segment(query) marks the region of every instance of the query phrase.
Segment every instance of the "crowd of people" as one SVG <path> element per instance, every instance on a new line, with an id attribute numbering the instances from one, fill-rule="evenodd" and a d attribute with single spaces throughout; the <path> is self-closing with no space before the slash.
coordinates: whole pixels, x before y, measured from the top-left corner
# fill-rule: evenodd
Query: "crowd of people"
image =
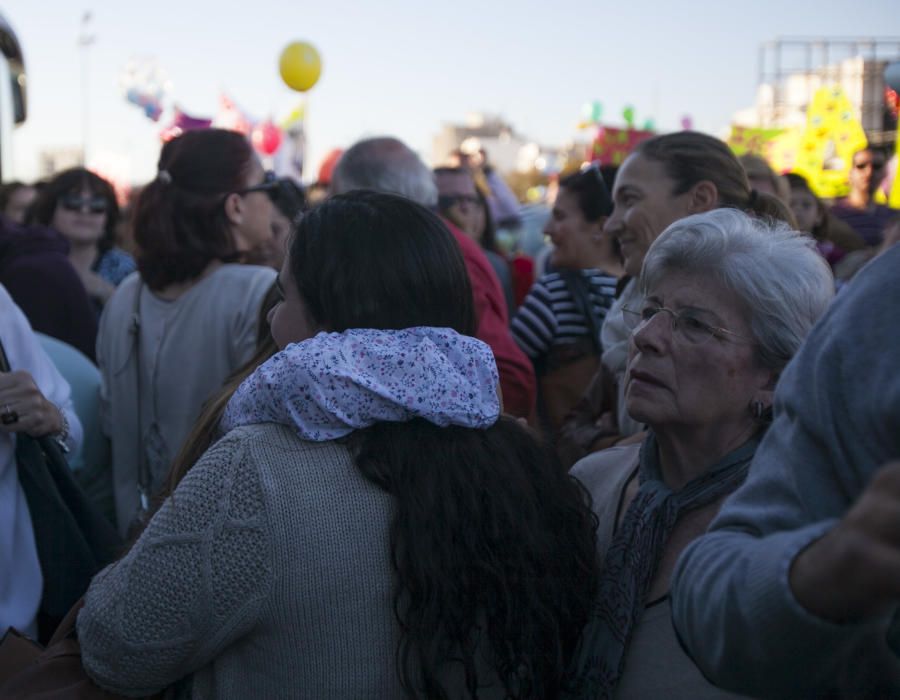
<path id="1" fill-rule="evenodd" d="M 84 682 L 123 696 L 211 697 L 560 698 L 899 697 L 900 688 L 900 354 L 896 353 L 900 213 L 874 201 L 885 172 L 885 154 L 869 147 L 853 155 L 847 198 L 827 203 L 801 175 L 776 173 L 759 157 L 737 158 L 723 141 L 689 130 L 642 141 L 617 169 L 590 164 L 559 177 L 544 229 L 547 250 L 531 256 L 513 243 L 524 218 L 516 198 L 485 152 L 459 152 L 433 170 L 396 137 L 367 138 L 342 151 L 322 198 L 264 168 L 247 139 L 234 131 L 188 131 L 162 146 L 155 178 L 142 186 L 124 216 L 113 185 L 89 169 L 73 168 L 33 186 L 15 182 L 0 190 L 0 624 L 40 641 L 77 639 Z M 120 546 L 68 576 L 49 559 L 57 533 L 36 521 L 42 499 L 68 500 L 75 493 Z M 0 641 L 0 697 L 26 697 L 32 666 L 12 667 Z M 50 469 L 53 458 L 68 462 L 56 495 L 34 488 L 26 470 Z"/>

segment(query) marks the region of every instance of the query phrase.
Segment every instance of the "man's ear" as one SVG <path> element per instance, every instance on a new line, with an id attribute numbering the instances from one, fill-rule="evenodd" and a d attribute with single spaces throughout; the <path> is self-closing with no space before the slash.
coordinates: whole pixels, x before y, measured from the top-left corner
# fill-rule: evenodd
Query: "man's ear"
<path id="1" fill-rule="evenodd" d="M 690 200 L 689 198 L 688 207 L 691 214 L 701 213 L 712 210 L 718 206 L 718 191 L 716 185 L 712 182 L 708 180 L 702 180 L 694 185 L 689 192 Z"/>
<path id="2" fill-rule="evenodd" d="M 593 243 L 598 243 L 602 240 L 603 230 L 609 218 L 608 216 L 602 216 L 591 224 L 591 239 Z"/>
<path id="3" fill-rule="evenodd" d="M 226 198 L 224 204 L 226 216 L 231 224 L 237 226 L 243 223 L 244 211 L 244 204 L 243 197 L 236 193 L 231 193 Z"/>

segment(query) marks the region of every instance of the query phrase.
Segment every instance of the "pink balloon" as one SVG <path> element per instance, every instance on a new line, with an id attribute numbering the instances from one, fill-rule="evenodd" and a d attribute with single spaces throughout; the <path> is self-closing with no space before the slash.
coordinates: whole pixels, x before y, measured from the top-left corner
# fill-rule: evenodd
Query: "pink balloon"
<path id="1" fill-rule="evenodd" d="M 280 146 L 282 141 L 282 133 L 278 126 L 274 124 L 270 119 L 257 124 L 253 129 L 251 133 L 251 140 L 255 149 L 262 154 L 269 156 L 274 154 Z"/>
<path id="2" fill-rule="evenodd" d="M 686 115 L 682 117 L 680 124 L 683 130 L 693 130 L 693 121 L 691 115 Z"/>

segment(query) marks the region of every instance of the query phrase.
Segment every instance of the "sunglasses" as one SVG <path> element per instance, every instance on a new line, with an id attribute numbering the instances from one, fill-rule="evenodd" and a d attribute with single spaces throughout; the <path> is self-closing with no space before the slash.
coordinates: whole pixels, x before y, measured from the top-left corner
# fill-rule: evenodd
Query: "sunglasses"
<path id="1" fill-rule="evenodd" d="M 279 179 L 277 175 L 274 171 L 268 170 L 264 174 L 262 183 L 239 190 L 235 193 L 242 195 L 254 192 L 264 192 L 271 195 L 276 190 L 279 188 Z"/>
<path id="2" fill-rule="evenodd" d="M 108 208 L 107 200 L 101 196 L 94 196 L 86 197 L 79 195 L 70 194 L 62 196 L 59 201 L 60 205 L 66 210 L 72 212 L 81 212 L 87 209 L 89 213 L 96 214 L 105 213 Z"/>
<path id="3" fill-rule="evenodd" d="M 882 161 L 877 160 L 875 161 L 870 161 L 858 163 L 855 163 L 854 166 L 857 169 L 862 170 L 870 167 L 874 170 L 878 170 L 882 169 L 886 164 Z"/>
<path id="4" fill-rule="evenodd" d="M 480 198 L 476 195 L 458 194 L 460 195 L 447 195 L 439 196 L 438 203 L 440 209 L 448 209 L 453 206 L 458 204 L 467 203 L 471 205 L 475 205 L 480 203 Z"/>

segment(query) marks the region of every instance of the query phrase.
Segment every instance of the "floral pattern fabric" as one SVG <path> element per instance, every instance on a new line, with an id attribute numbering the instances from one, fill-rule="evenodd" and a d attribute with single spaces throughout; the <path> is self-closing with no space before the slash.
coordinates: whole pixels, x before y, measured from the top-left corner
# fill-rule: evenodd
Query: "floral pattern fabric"
<path id="1" fill-rule="evenodd" d="M 313 338 L 291 345 L 272 357 L 243 382 L 228 403 L 219 428 L 223 434 L 241 425 L 271 422 L 294 426 L 302 440 L 329 441 L 382 421 L 403 422 L 421 417 L 438 426 L 455 425 L 472 428 L 487 428 L 499 418 L 498 372 L 491 348 L 483 342 L 445 328 L 418 327 L 401 330 L 352 329 L 341 333 L 320 333 Z"/>

